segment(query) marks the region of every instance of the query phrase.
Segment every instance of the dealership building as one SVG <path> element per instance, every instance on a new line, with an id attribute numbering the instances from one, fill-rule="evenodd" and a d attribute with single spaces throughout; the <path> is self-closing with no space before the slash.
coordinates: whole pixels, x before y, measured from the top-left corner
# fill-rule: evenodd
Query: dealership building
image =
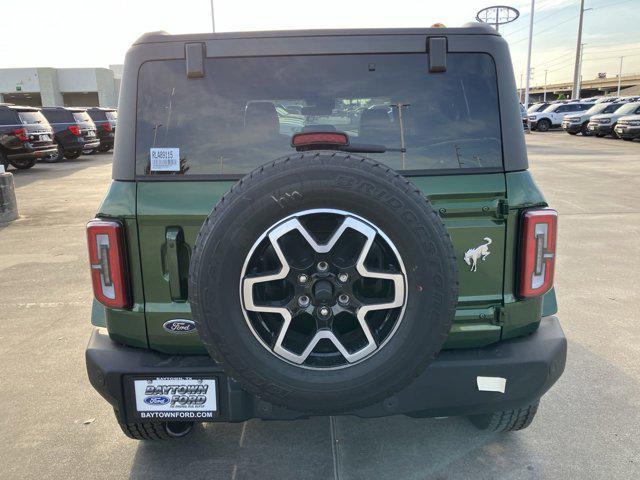
<path id="1" fill-rule="evenodd" d="M 52 68 L 48 67 L 0 69 L 0 102 L 4 102 L 32 106 L 89 106 L 116 107 L 117 105 L 122 69 L 122 65 L 114 65 L 109 68 Z"/>

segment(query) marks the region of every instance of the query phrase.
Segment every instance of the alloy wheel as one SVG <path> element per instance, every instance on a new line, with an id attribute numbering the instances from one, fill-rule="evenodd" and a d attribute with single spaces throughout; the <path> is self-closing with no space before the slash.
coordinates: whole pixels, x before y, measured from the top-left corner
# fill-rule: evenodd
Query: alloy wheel
<path id="1" fill-rule="evenodd" d="M 262 346 L 284 361 L 304 368 L 319 369 L 333 369 L 351 366 L 378 352 L 393 336 L 402 320 L 406 303 L 407 277 L 399 252 L 386 234 L 372 223 L 350 212 L 340 210 L 318 209 L 303 211 L 281 220 L 267 229 L 254 244 L 246 258 L 241 274 L 240 291 L 244 315 L 250 329 Z"/>

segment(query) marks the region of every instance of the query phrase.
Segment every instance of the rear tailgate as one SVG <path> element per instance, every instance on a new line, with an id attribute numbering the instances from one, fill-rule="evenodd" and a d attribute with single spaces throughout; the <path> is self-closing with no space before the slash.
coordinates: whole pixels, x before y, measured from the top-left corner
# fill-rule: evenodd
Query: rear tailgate
<path id="1" fill-rule="evenodd" d="M 440 213 L 451 236 L 457 258 L 460 287 L 459 306 L 447 346 L 452 347 L 479 346 L 500 340 L 499 310 L 502 305 L 506 222 L 505 209 L 506 203 L 504 173 L 493 174 L 416 177 L 411 179 L 431 200 L 435 209 Z M 204 351 L 196 335 L 179 335 L 168 333 L 162 325 L 171 319 L 191 319 L 187 287 L 189 255 L 204 219 L 221 197 L 235 183 L 226 181 L 197 182 L 181 181 L 138 182 L 137 193 L 137 213 L 142 271 L 144 281 L 145 307 L 149 345 L 153 348 L 175 353 Z M 485 237 L 490 239 L 489 254 L 484 261 L 480 259 L 475 272 L 464 262 L 465 252 L 486 243 Z M 239 279 L 228 279 L 233 283 Z"/>

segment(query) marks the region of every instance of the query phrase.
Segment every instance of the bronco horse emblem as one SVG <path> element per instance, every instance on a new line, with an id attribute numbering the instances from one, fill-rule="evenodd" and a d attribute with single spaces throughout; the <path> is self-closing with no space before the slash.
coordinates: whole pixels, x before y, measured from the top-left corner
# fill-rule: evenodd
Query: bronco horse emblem
<path id="1" fill-rule="evenodd" d="M 474 272 L 477 271 L 477 264 L 479 260 L 485 261 L 487 256 L 490 255 L 489 246 L 492 242 L 491 238 L 487 237 L 484 237 L 485 243 L 475 248 L 470 249 L 465 252 L 464 259 L 465 263 L 471 267 L 470 271 Z"/>

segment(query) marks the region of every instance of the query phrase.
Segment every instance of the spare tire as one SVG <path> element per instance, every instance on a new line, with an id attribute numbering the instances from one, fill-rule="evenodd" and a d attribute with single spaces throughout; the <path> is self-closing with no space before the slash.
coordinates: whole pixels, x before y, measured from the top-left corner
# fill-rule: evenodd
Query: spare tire
<path id="1" fill-rule="evenodd" d="M 256 169 L 237 183 L 220 201 L 206 219 L 196 239 L 190 264 L 189 301 L 199 334 L 210 355 L 248 391 L 273 404 L 308 413 L 336 413 L 363 407 L 390 397 L 420 374 L 439 352 L 449 332 L 454 316 L 458 293 L 456 262 L 450 238 L 441 220 L 429 202 L 413 184 L 388 167 L 366 158 L 337 152 L 306 152 L 279 159 Z"/>

